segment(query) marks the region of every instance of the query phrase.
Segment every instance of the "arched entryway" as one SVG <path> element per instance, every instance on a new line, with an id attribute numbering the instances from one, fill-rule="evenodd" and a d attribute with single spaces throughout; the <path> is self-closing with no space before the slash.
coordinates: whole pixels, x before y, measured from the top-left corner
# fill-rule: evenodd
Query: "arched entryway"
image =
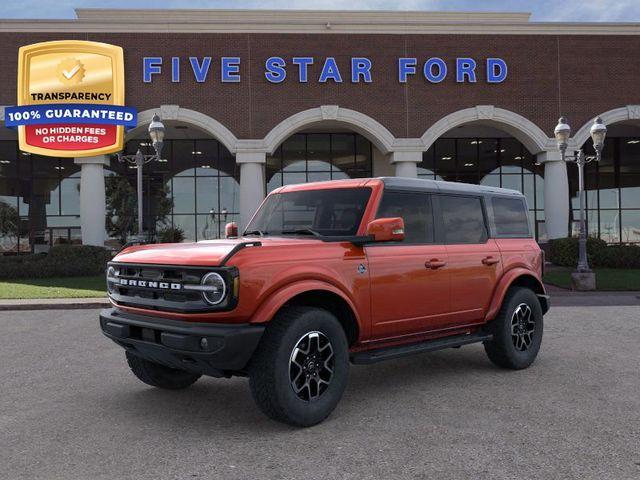
<path id="1" fill-rule="evenodd" d="M 152 233 L 157 239 L 170 238 L 172 229 L 178 230 L 186 240 L 194 241 L 220 238 L 224 233 L 224 225 L 228 222 L 239 220 L 240 169 L 228 146 L 235 149 L 235 143 L 231 144 L 227 134 L 224 142 L 202 128 L 202 122 L 197 125 L 185 121 L 182 114 L 179 119 L 163 119 L 166 129 L 161 161 L 153 161 L 143 166 L 144 216 L 145 231 Z M 106 201 L 108 213 L 115 213 L 114 208 L 121 204 L 115 196 L 122 195 L 122 188 L 134 192 L 136 176 L 136 166 L 119 162 L 113 157 L 106 182 Z M 134 154 L 139 147 L 144 154 L 151 154 L 153 149 L 149 142 L 145 125 L 128 134 L 124 154 Z M 106 221 L 112 244 L 121 241 L 121 229 L 113 222 Z"/>
<path id="2" fill-rule="evenodd" d="M 536 157 L 520 141 L 501 129 L 471 123 L 451 129 L 438 138 L 423 155 L 423 160 L 418 166 L 418 174 L 419 178 L 453 181 L 514 189 L 525 194 L 529 208 L 530 222 L 539 241 L 545 241 L 547 237 L 544 215 L 544 167 L 536 162 Z"/>
<path id="3" fill-rule="evenodd" d="M 386 156 L 392 150 L 395 139 L 392 134 L 382 125 L 370 117 L 359 112 L 335 106 L 323 106 L 298 113 L 284 120 L 265 137 L 264 142 L 267 150 L 265 180 L 267 193 L 281 185 L 350 178 L 360 178 L 391 174 Z"/>
<path id="4" fill-rule="evenodd" d="M 490 106 L 478 106 L 452 113 L 431 126 L 421 138 L 427 148 L 418 167 L 418 177 L 461 182 L 514 189 L 521 192 L 527 197 L 530 219 L 537 239 L 544 242 L 549 238 L 545 210 L 545 167 L 540 162 L 539 154 L 550 148 L 550 139 L 535 124 L 515 113 Z M 567 218 L 560 218 L 560 234 L 556 224 L 553 238 L 566 235 Z M 559 173 L 555 171 L 553 181 L 562 181 L 562 167 Z M 559 200 L 566 203 L 566 195 Z M 557 210 L 562 211 L 562 205 Z"/>
<path id="5" fill-rule="evenodd" d="M 588 164 L 585 168 L 586 210 L 587 230 L 589 235 L 600 238 L 608 243 L 640 243 L 640 106 L 627 106 L 605 112 L 600 115 L 608 129 L 601 161 Z M 579 215 L 578 179 L 576 165 L 570 164 L 568 170 L 570 201 L 570 222 L 572 233 L 577 236 Z M 593 154 L 592 142 L 589 136 L 589 130 L 594 120 L 590 120 L 578 130 L 573 138 L 575 145 L 583 149 L 587 155 Z"/>

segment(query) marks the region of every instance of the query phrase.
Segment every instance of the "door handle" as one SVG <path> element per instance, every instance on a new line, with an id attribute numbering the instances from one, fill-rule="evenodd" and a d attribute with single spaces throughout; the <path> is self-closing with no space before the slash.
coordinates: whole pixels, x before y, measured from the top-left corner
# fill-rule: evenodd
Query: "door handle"
<path id="1" fill-rule="evenodd" d="M 483 257 L 482 262 L 483 264 L 489 266 L 497 264 L 500 260 L 497 258 L 492 257 L 494 256 L 488 256 L 484 258 Z"/>
<path id="2" fill-rule="evenodd" d="M 425 267 L 434 270 L 445 266 L 446 262 L 438 260 L 439 259 L 434 258 L 429 260 L 425 262 Z"/>

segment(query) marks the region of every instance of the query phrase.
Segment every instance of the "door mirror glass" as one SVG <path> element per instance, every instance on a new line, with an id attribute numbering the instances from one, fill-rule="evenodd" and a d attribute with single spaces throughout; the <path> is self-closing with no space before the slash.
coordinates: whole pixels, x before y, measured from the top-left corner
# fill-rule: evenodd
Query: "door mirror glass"
<path id="1" fill-rule="evenodd" d="M 404 228 L 404 222 L 402 218 L 398 217 L 391 218 L 382 218 L 371 221 L 367 226 L 367 235 L 373 237 L 375 242 L 385 242 L 394 241 L 398 242 L 403 241 L 405 237 Z"/>
<path id="2" fill-rule="evenodd" d="M 225 238 L 234 238 L 238 236 L 238 227 L 236 222 L 230 222 L 225 225 Z"/>

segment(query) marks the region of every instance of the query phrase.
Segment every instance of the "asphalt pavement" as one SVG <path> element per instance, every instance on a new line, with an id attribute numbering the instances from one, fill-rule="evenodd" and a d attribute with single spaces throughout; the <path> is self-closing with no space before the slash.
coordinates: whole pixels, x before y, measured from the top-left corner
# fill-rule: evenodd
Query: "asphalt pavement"
<path id="1" fill-rule="evenodd" d="M 539 359 L 530 369 L 518 372 L 499 370 L 488 361 L 480 344 L 367 366 L 352 366 L 346 394 L 333 415 L 323 424 L 309 429 L 296 429 L 273 422 L 262 415 L 253 404 L 246 379 L 202 379 L 188 390 L 177 392 L 160 391 L 142 384 L 128 371 L 122 350 L 102 336 L 97 325 L 97 310 L 0 312 L 0 479 L 324 479 L 598 479 L 640 479 L 640 306 L 610 307 L 554 307 L 545 318 L 545 334 Z"/>

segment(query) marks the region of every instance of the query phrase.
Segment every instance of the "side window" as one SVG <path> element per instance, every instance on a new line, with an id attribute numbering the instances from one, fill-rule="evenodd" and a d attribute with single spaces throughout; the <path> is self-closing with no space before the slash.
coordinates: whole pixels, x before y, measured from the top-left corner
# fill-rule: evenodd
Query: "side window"
<path id="1" fill-rule="evenodd" d="M 445 242 L 449 244 L 476 244 L 486 242 L 488 236 L 483 213 L 481 199 L 477 197 L 454 196 L 443 195 L 439 197 L 441 213 L 443 221 L 444 233 Z"/>
<path id="2" fill-rule="evenodd" d="M 524 202 L 519 198 L 510 198 L 492 197 L 492 204 L 496 231 L 496 235 L 500 237 L 508 237 L 515 238 L 530 237 L 528 218 Z"/>
<path id="3" fill-rule="evenodd" d="M 433 243 L 434 239 L 433 216 L 430 198 L 430 194 L 420 193 L 385 191 L 377 213 L 377 218 L 384 218 L 399 217 L 403 218 L 405 227 L 405 238 L 404 243 L 422 244 L 423 243 Z"/>

